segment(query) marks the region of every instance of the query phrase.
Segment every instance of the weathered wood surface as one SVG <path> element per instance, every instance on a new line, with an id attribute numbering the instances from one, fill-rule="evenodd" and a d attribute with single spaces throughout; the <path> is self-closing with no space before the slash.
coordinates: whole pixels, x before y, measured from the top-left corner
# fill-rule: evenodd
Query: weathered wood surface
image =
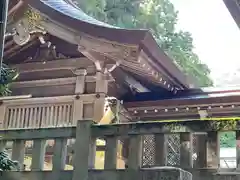
<path id="1" fill-rule="evenodd" d="M 219 141 L 217 137 L 217 132 L 209 128 L 202 129 L 195 127 L 193 122 L 184 122 L 185 128 L 174 128 L 167 123 L 156 122 L 152 123 L 136 123 L 109 125 L 98 125 L 88 120 L 79 120 L 76 127 L 69 127 L 30 129 L 4 130 L 0 130 L 1 142 L 14 141 L 14 148 L 21 148 L 25 141 L 30 140 L 34 141 L 32 152 L 32 167 L 31 172 L 22 172 L 24 173 L 10 172 L 3 175 L 5 180 L 15 180 L 16 178 L 22 180 L 34 179 L 38 180 L 59 179 L 86 180 L 119 179 L 131 179 L 135 178 L 144 180 L 147 179 L 155 180 L 156 179 L 165 180 L 165 178 L 161 178 L 162 175 L 169 176 L 169 180 L 178 180 L 179 170 L 175 172 L 170 168 L 158 168 L 142 169 L 141 158 L 142 160 L 142 135 L 149 134 L 154 134 L 159 137 L 165 133 L 176 133 L 180 134 L 180 166 L 193 174 L 193 180 L 211 180 L 220 172 L 231 178 L 239 176 L 235 175 L 238 169 L 232 169 L 224 170 L 219 168 Z M 204 159 L 204 162 L 198 161 L 196 166 L 193 166 L 192 151 L 192 142 L 191 138 L 193 131 L 201 132 L 205 132 L 206 137 L 203 141 L 199 141 L 201 145 L 201 151 L 210 147 L 214 155 L 209 159 L 208 153 L 203 153 L 197 152 L 199 159 Z M 127 169 L 123 170 L 117 170 L 116 165 L 117 151 L 116 153 L 117 142 L 120 137 L 130 137 L 128 148 L 129 154 L 127 158 Z M 104 171 L 88 171 L 93 168 L 95 158 L 93 158 L 96 150 L 96 138 L 103 137 L 106 141 L 106 145 L 104 149 L 105 153 L 105 162 Z M 55 141 L 54 145 L 53 166 L 53 172 L 39 172 L 42 170 L 44 153 L 46 149 L 45 142 L 50 139 Z M 66 155 L 66 139 L 76 138 L 74 159 L 74 172 L 64 171 Z M 24 149 L 20 151 L 13 150 L 13 157 L 22 163 Z M 165 162 L 164 157 L 166 151 L 162 150 L 158 152 L 158 158 L 159 162 L 156 162 L 156 166 Z M 158 138 L 158 143 L 164 143 L 166 138 Z M 232 129 L 238 129 L 237 126 Z M 203 124 L 208 122 L 202 121 Z"/>
<path id="2" fill-rule="evenodd" d="M 128 180 L 132 179 L 147 180 L 178 180 L 178 179 L 181 175 L 181 170 L 172 169 L 166 170 L 161 169 L 159 170 L 152 169 L 146 170 L 147 169 L 143 170 L 107 170 L 101 171 L 93 170 L 89 171 L 88 180 Z M 36 171 L 34 172 L 11 172 L 3 173 L 3 174 L 2 178 L 5 180 L 53 180 L 53 172 L 41 171 Z M 72 180 L 73 176 L 73 172 L 71 171 L 62 171 L 60 174 L 59 178 L 55 180 Z M 79 180 L 81 180 L 80 177 Z"/>

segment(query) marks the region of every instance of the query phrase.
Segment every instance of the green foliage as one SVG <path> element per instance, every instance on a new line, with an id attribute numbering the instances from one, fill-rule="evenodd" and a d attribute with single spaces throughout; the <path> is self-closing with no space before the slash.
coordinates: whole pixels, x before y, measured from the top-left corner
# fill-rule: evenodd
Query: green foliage
<path id="1" fill-rule="evenodd" d="M 220 147 L 236 147 L 236 136 L 234 132 L 222 132 L 224 133 L 220 133 Z"/>
<path id="2" fill-rule="evenodd" d="M 211 86 L 213 83 L 209 76 L 210 71 L 207 65 L 202 63 L 199 59 L 196 53 L 194 53 L 193 40 L 189 32 L 180 31 L 176 29 L 177 19 L 178 12 L 175 9 L 172 3 L 168 0 L 90 0 L 86 1 L 78 0 L 79 5 L 81 9 L 91 16 L 97 19 L 108 23 L 117 26 L 126 28 L 139 29 L 149 29 L 152 33 L 160 46 L 175 62 L 182 70 L 184 72 L 189 75 L 193 75 L 201 86 Z"/>
<path id="3" fill-rule="evenodd" d="M 7 65 L 3 64 L 2 68 L 0 69 L 1 73 L 0 82 L 0 96 L 5 96 L 10 94 L 11 93 L 9 89 L 10 83 L 14 80 L 15 80 L 17 76 L 17 72 L 14 70 L 9 68 Z"/>
<path id="4" fill-rule="evenodd" d="M 16 161 L 12 161 L 9 156 L 7 152 L 5 150 L 2 152 L 0 152 L 0 171 L 4 171 L 17 170 L 18 168 L 18 163 Z"/>

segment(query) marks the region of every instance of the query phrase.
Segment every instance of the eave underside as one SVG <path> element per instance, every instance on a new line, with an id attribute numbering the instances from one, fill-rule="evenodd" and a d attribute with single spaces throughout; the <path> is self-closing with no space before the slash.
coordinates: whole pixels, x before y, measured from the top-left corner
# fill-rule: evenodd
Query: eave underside
<path id="1" fill-rule="evenodd" d="M 223 0 L 231 15 L 238 26 L 239 28 L 240 26 L 240 5 L 238 1 L 236 0 Z"/>
<path id="2" fill-rule="evenodd" d="M 126 102 L 124 105 L 125 107 L 133 117 L 133 119 L 150 120 L 156 120 L 179 119 L 188 119 L 195 118 L 193 119 L 199 118 L 224 117 L 229 116 L 233 117 L 236 116 L 240 116 L 240 97 L 239 90 L 235 92 L 220 93 L 204 94 L 200 94 L 188 97 L 184 96 L 176 98 L 170 97 L 172 98 L 167 98 L 160 100 L 155 99 L 151 101 L 145 99 L 149 98 L 146 96 L 144 101 Z"/>

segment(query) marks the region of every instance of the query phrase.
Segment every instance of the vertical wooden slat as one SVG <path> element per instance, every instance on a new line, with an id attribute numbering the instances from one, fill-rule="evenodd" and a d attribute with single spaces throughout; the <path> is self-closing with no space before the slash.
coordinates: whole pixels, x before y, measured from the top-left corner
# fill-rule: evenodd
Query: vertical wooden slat
<path id="1" fill-rule="evenodd" d="M 57 123 L 58 119 L 58 106 L 54 106 L 53 117 L 53 119 L 51 125 L 53 127 L 55 127 Z"/>
<path id="2" fill-rule="evenodd" d="M 50 114 L 50 108 L 51 107 L 47 106 L 43 109 L 45 109 L 43 112 L 43 117 L 42 126 L 45 127 L 49 127 L 49 126 L 48 122 L 50 117 L 49 118 Z"/>
<path id="3" fill-rule="evenodd" d="M 196 152 L 197 156 L 196 165 L 197 168 L 206 168 L 207 166 L 207 135 L 205 134 L 198 134 L 194 135 L 196 136 Z"/>
<path id="4" fill-rule="evenodd" d="M 41 106 L 37 108 L 37 119 L 36 128 L 39 128 L 40 127 L 41 119 L 42 107 Z"/>
<path id="5" fill-rule="evenodd" d="M 20 128 L 24 128 L 24 124 L 26 116 L 25 114 L 26 112 L 26 108 L 21 108 L 21 115 L 20 124 Z"/>
<path id="6" fill-rule="evenodd" d="M 3 122 L 3 127 L 4 129 L 8 129 L 9 124 L 10 122 L 10 118 L 9 120 L 11 111 L 9 108 L 6 108 L 6 111 L 4 119 L 5 119 Z"/>
<path id="7" fill-rule="evenodd" d="M 33 110 L 32 125 L 33 126 L 29 128 L 36 128 L 37 126 L 37 108 L 34 107 Z"/>
<path id="8" fill-rule="evenodd" d="M 117 161 L 117 144 L 118 142 L 117 137 L 108 137 L 105 139 L 106 141 L 105 154 L 104 169 L 116 169 Z"/>
<path id="9" fill-rule="evenodd" d="M 190 133 L 181 133 L 180 136 L 180 167 L 183 168 L 192 168 L 193 166 L 193 161 L 192 157 L 193 153 L 192 148 L 192 134 Z"/>
<path id="10" fill-rule="evenodd" d="M 7 109 L 5 105 L 0 105 L 0 129 L 3 129 L 4 127 L 5 121 L 7 121 L 6 115 L 7 111 Z"/>
<path id="11" fill-rule="evenodd" d="M 62 117 L 62 113 L 63 115 L 62 110 L 63 110 L 62 105 L 59 105 L 59 111 L 58 115 L 59 113 L 58 117 L 58 121 L 57 125 L 58 127 L 62 127 L 63 126 L 62 122 L 63 124 Z"/>
<path id="12" fill-rule="evenodd" d="M 25 126 L 28 127 L 28 128 L 33 126 L 33 108 L 26 108 Z"/>
<path id="13" fill-rule="evenodd" d="M 67 105 L 66 108 L 66 115 L 67 119 L 66 117 L 66 122 L 67 126 L 70 126 L 72 122 L 71 117 L 71 105 Z"/>
<path id="14" fill-rule="evenodd" d="M 66 110 L 67 105 L 65 103 L 62 107 L 62 126 L 65 126 L 63 127 L 67 126 L 67 121 L 66 112 L 67 108 Z"/>
<path id="15" fill-rule="evenodd" d="M 21 140 L 17 140 L 13 142 L 12 155 L 12 159 L 18 162 L 20 166 L 20 170 L 23 170 L 24 166 L 23 165 L 24 161 L 25 149 L 25 141 Z"/>
<path id="16" fill-rule="evenodd" d="M 54 116 L 54 106 L 51 105 L 50 108 L 48 106 L 48 111 L 47 115 L 48 113 L 46 126 L 51 126 L 53 121 L 55 120 L 53 120 Z"/>
<path id="17" fill-rule="evenodd" d="M 16 116 L 16 123 L 15 124 L 16 128 L 20 128 L 21 114 L 21 112 L 22 108 L 16 108 L 16 113 L 17 111 Z"/>
<path id="18" fill-rule="evenodd" d="M 63 170 L 64 170 L 66 161 L 67 151 L 67 139 L 63 139 L 57 138 L 59 139 L 55 139 L 54 149 L 53 156 L 53 170 L 52 168 L 53 175 L 52 179 L 55 180 L 59 179 L 61 174 L 60 172 Z"/>
<path id="19" fill-rule="evenodd" d="M 42 110 L 41 114 L 40 127 L 47 127 L 45 123 L 46 113 L 46 108 L 48 108 L 44 106 L 41 108 Z"/>
<path id="20" fill-rule="evenodd" d="M 218 168 L 220 164 L 219 151 L 220 153 L 219 140 L 219 136 L 218 132 L 208 132 L 207 139 L 207 159 L 208 167 L 217 168 Z"/>
<path id="21" fill-rule="evenodd" d="M 155 142 L 155 165 L 160 166 L 166 166 L 167 164 L 168 145 L 168 135 L 164 134 L 155 134 L 154 138 Z"/>
<path id="22" fill-rule="evenodd" d="M 129 151 L 128 162 L 127 164 L 129 169 L 134 169 L 136 170 L 140 168 L 142 164 L 142 142 L 143 144 L 142 136 L 138 135 L 133 135 L 135 136 L 130 136 Z"/>
<path id="23" fill-rule="evenodd" d="M 17 112 L 17 109 L 15 108 L 14 107 L 13 112 L 12 121 L 11 128 L 16 128 Z"/>
<path id="24" fill-rule="evenodd" d="M 72 180 L 84 180 L 88 179 L 88 171 L 89 153 L 89 145 L 91 142 L 91 128 L 92 122 L 90 121 L 78 121 L 77 127 L 76 130 L 76 135 L 75 150 L 75 154 L 74 167 L 73 176 Z"/>
<path id="25" fill-rule="evenodd" d="M 36 171 L 40 171 L 43 170 L 44 164 L 44 159 L 46 147 L 46 140 L 34 140 L 33 146 L 32 159 L 32 170 Z"/>

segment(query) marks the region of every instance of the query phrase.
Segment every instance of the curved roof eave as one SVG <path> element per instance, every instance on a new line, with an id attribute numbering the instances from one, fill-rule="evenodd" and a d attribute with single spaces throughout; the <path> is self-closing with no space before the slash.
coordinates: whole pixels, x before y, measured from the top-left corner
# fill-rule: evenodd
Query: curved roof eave
<path id="1" fill-rule="evenodd" d="M 237 1 L 233 0 L 223 0 L 231 15 L 238 26 L 240 29 L 240 9 L 239 5 L 240 6 Z"/>
<path id="2" fill-rule="evenodd" d="M 139 44 L 144 38 L 148 30 L 134 30 L 124 29 L 119 27 L 113 26 L 103 22 L 97 20 L 91 17 L 86 14 L 80 9 L 75 7 L 63 0 L 25 0 L 31 7 L 35 9 L 44 14 L 52 20 L 59 22 L 72 29 L 74 29 L 90 35 L 96 37 L 125 44 Z"/>
<path id="3" fill-rule="evenodd" d="M 94 37 L 99 38 L 106 39 L 106 40 L 124 44 L 137 45 L 146 52 L 156 65 L 160 66 L 166 71 L 169 76 L 184 87 L 184 89 L 189 89 L 189 84 L 188 79 L 184 74 L 172 61 L 160 48 L 154 39 L 151 33 L 147 30 L 142 29 L 136 30 L 124 29 L 119 27 L 113 26 L 103 22 L 97 20 L 91 17 L 84 13 L 81 9 L 76 7 L 69 3 L 64 0 L 25 0 L 31 7 L 37 10 L 45 15 L 50 19 L 54 21 L 59 22 L 70 28 L 80 32 L 82 32 Z"/>

